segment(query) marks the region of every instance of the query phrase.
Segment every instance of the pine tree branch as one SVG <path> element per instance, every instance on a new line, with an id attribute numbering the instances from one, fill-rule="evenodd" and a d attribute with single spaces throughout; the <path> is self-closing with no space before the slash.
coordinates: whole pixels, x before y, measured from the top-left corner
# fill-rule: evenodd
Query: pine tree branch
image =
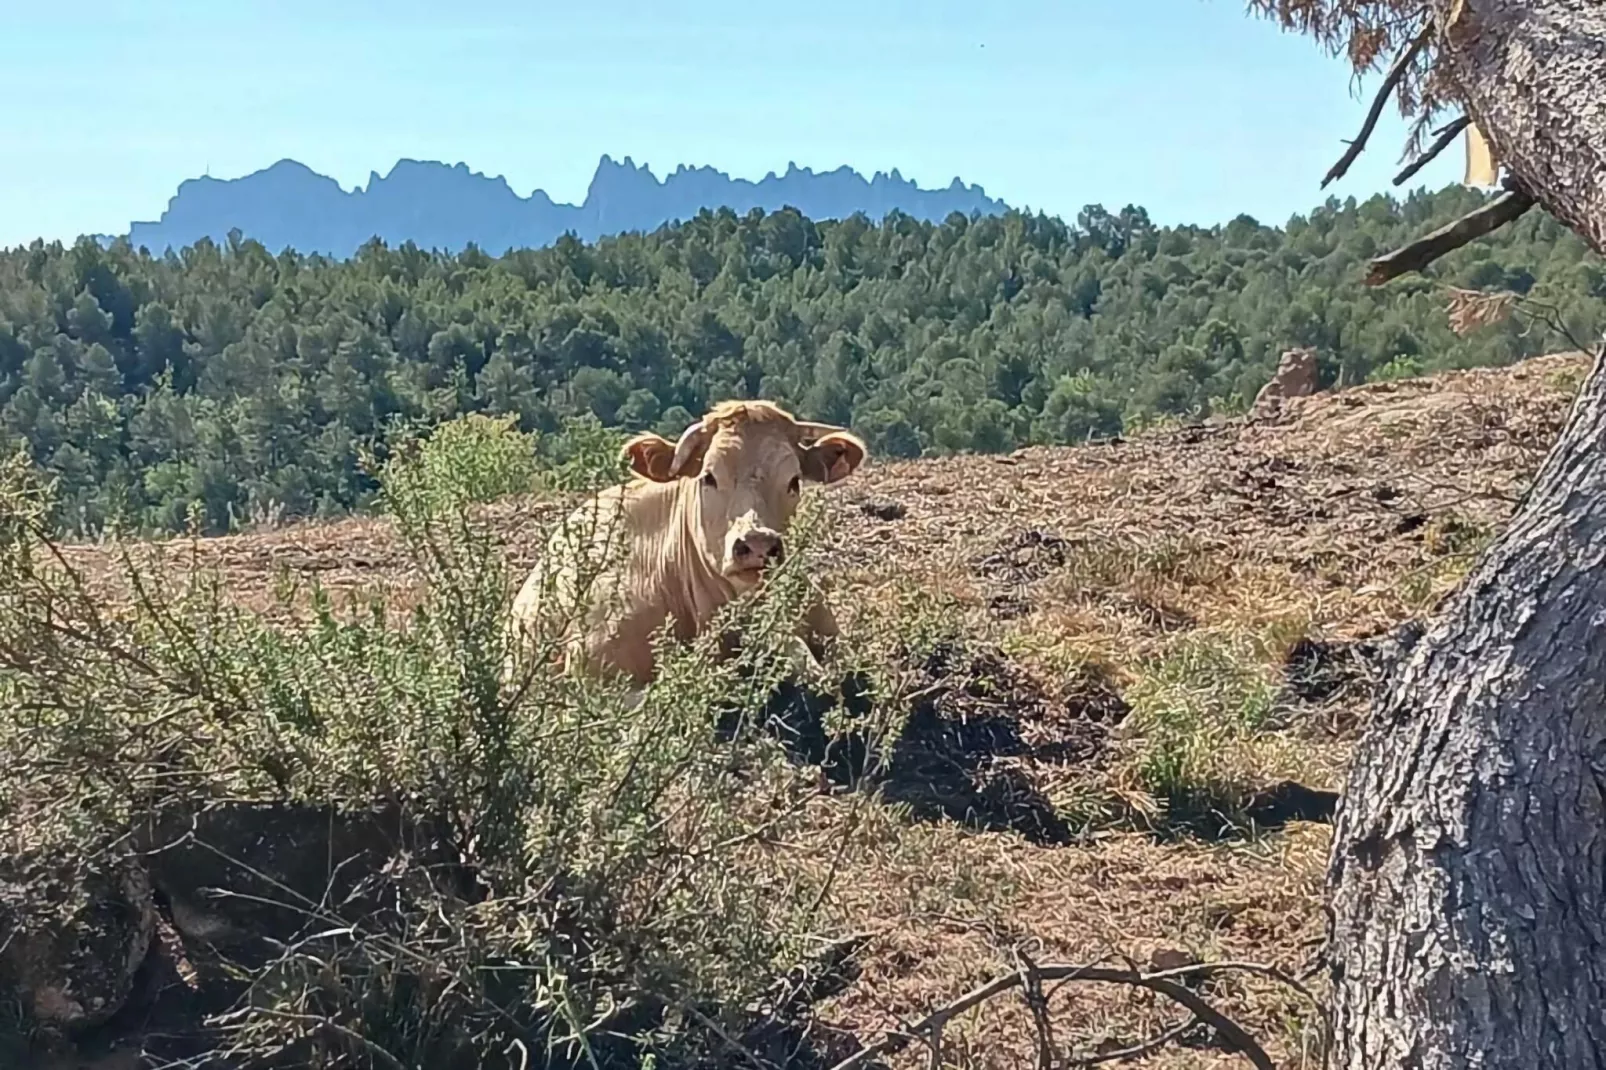
<path id="1" fill-rule="evenodd" d="M 1462 116 L 1436 131 L 1436 139 L 1426 150 L 1396 175 L 1392 184 L 1398 186 L 1407 181 L 1441 153 L 1447 147 L 1470 125 L 1471 119 L 1466 116 Z"/>
<path id="2" fill-rule="evenodd" d="M 1376 286 L 1407 273 L 1421 270 L 1436 260 L 1520 217 L 1536 203 L 1532 196 L 1517 188 L 1511 188 L 1484 206 L 1401 248 L 1371 261 L 1364 281 L 1367 286 Z"/>
<path id="3" fill-rule="evenodd" d="M 1324 189 L 1333 181 L 1343 176 L 1362 152 L 1380 117 L 1384 107 L 1408 69 L 1429 40 L 1431 28 L 1430 24 L 1423 28 L 1409 46 L 1400 55 L 1387 73 L 1370 107 L 1360 131 L 1341 157 L 1327 173 L 1320 186 Z"/>

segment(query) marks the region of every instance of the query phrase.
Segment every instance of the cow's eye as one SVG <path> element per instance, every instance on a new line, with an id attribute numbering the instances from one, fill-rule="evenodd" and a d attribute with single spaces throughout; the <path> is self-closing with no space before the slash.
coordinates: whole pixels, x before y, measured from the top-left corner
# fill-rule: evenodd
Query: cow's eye
<path id="1" fill-rule="evenodd" d="M 787 491 L 791 494 L 799 494 L 801 485 L 800 477 L 794 475 L 790 480 Z"/>
<path id="2" fill-rule="evenodd" d="M 708 472 L 703 475 L 702 480 L 703 484 L 711 489 L 717 489 L 717 480 L 712 472 Z"/>

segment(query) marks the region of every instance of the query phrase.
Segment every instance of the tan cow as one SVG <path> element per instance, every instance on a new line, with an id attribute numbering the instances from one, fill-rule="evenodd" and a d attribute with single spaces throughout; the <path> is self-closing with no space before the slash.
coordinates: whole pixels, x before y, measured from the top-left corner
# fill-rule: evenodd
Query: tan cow
<path id="1" fill-rule="evenodd" d="M 542 560 L 528 577 L 512 606 L 512 625 L 517 631 L 536 628 L 546 599 L 556 599 L 559 613 L 573 622 L 563 640 L 565 659 L 573 668 L 620 672 L 639 688 L 654 678 L 652 635 L 668 621 L 677 640 L 690 641 L 705 629 L 720 608 L 759 583 L 767 566 L 785 558 L 785 535 L 799 503 L 803 480 L 829 485 L 850 476 L 868 455 L 864 442 L 841 428 L 801 421 L 767 401 L 733 401 L 720 404 L 672 443 L 652 433 L 635 436 L 622 449 L 636 478 L 600 493 L 575 511 L 553 537 Z M 836 635 L 836 623 L 824 602 L 814 603 L 804 624 L 813 656 L 819 649 L 814 640 Z M 582 593 L 580 577 L 589 569 L 595 573 Z"/>

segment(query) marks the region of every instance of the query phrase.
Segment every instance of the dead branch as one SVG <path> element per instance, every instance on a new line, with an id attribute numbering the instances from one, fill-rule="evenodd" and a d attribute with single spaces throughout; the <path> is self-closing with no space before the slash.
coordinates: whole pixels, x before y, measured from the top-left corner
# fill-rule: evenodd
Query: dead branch
<path id="1" fill-rule="evenodd" d="M 1059 1061 L 1054 1040 L 1047 998 L 1043 992 L 1042 978 L 1033 960 L 1021 949 L 1017 948 L 1015 952 L 1025 999 L 1032 1014 L 1038 1041 L 1038 1070 L 1054 1070 Z"/>
<path id="2" fill-rule="evenodd" d="M 1596 348 L 1595 344 L 1586 345 L 1578 338 L 1564 318 L 1560 308 L 1552 302 L 1536 298 L 1529 294 L 1517 298 L 1516 310 L 1563 338 L 1578 353 L 1592 353 Z"/>
<path id="3" fill-rule="evenodd" d="M 1133 1059 L 1153 1052 L 1178 1038 L 1198 1024 L 1199 1019 L 1191 1017 L 1185 1021 L 1143 1042 L 1123 1048 L 1104 1052 L 1100 1054 L 1069 1060 L 1063 1065 L 1076 1068 L 1091 1067 L 1104 1063 Z"/>
<path id="4" fill-rule="evenodd" d="M 1381 116 L 1384 107 L 1408 69 L 1428 42 L 1431 28 L 1430 24 L 1423 27 L 1411 43 L 1401 54 L 1387 73 L 1369 109 L 1360 131 L 1340 158 L 1327 173 L 1321 184 L 1322 189 L 1345 174 L 1348 169 L 1364 150 L 1367 142 Z"/>
<path id="5" fill-rule="evenodd" d="M 1053 980 L 1101 982 L 1137 986 L 1161 993 L 1191 1012 L 1196 1020 L 1212 1027 L 1231 1048 L 1243 1054 L 1257 1070 L 1275 1070 L 1275 1065 L 1255 1038 L 1174 978 L 1183 976 L 1202 977 L 1236 968 L 1287 979 L 1281 972 L 1257 964 L 1218 963 L 1193 965 L 1178 969 L 1145 974 L 1136 970 L 1065 964 L 1044 964 L 1032 969 L 1036 983 Z M 857 1070 L 872 1059 L 901 1050 L 913 1039 L 924 1040 L 932 1049 L 935 1057 L 940 1050 L 942 1030 L 955 1018 L 997 996 L 1029 983 L 1023 968 L 994 979 L 930 1013 L 908 1029 L 892 1032 L 840 1062 L 831 1070 Z"/>
<path id="6" fill-rule="evenodd" d="M 1372 260 L 1364 282 L 1369 286 L 1376 286 L 1410 272 L 1422 270 L 1434 261 L 1518 218 L 1535 205 L 1536 201 L 1530 194 L 1514 188 L 1506 191 L 1484 206 L 1425 236 L 1395 251 Z"/>
<path id="7" fill-rule="evenodd" d="M 1447 148 L 1470 124 L 1471 120 L 1466 116 L 1462 116 L 1436 131 L 1436 139 L 1414 160 L 1397 174 L 1393 180 L 1392 185 L 1400 186 L 1411 178 Z"/>
<path id="8" fill-rule="evenodd" d="M 718 1023 L 689 1004 L 682 1003 L 680 1008 L 705 1028 L 709 1029 L 731 1052 L 756 1070 L 770 1070 L 770 1065 L 762 1060 L 747 1047 L 738 1041 Z"/>

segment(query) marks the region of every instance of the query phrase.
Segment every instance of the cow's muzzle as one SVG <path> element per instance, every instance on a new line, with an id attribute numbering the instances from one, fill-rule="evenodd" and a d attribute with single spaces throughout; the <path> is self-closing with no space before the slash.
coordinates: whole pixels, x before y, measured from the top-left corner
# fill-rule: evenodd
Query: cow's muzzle
<path id="1" fill-rule="evenodd" d="M 784 542 L 780 533 L 765 528 L 756 528 L 743 533 L 731 542 L 730 559 L 733 570 L 744 572 L 757 571 L 770 565 L 783 563 L 785 556 Z"/>

